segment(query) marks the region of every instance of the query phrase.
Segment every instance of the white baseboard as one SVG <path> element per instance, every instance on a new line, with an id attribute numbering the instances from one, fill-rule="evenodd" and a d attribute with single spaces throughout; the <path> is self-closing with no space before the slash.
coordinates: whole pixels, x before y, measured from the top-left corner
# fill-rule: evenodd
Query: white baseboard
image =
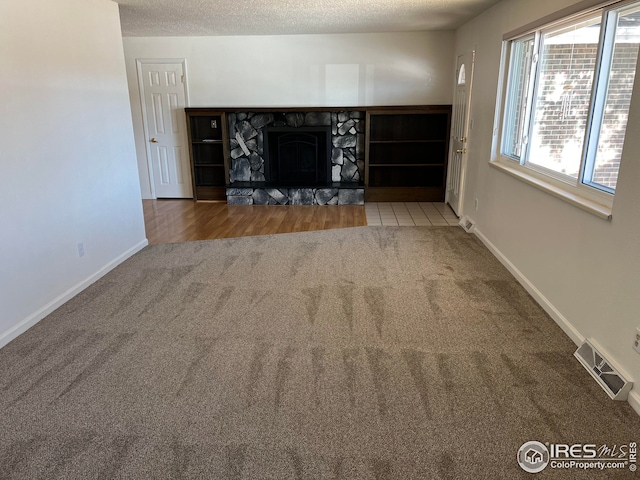
<path id="1" fill-rule="evenodd" d="M 519 269 L 512 264 L 504 254 L 483 235 L 481 231 L 475 228 L 473 232 L 502 264 L 503 264 L 516 279 L 571 339 L 578 347 L 584 342 L 585 338 L 555 307 L 524 275 Z M 640 416 L 640 393 L 633 390 L 629 393 L 627 401 L 636 412 Z"/>
<path id="2" fill-rule="evenodd" d="M 23 320 L 13 327 L 0 335 L 0 349 L 20 335 L 86 288 L 102 277 L 114 268 L 148 245 L 148 240 L 145 239 L 133 247 L 123 253 L 91 275 L 69 289 L 59 296 L 37 311 Z"/>
<path id="3" fill-rule="evenodd" d="M 527 291 L 542 307 L 572 340 L 577 346 L 581 345 L 585 339 L 561 313 L 524 275 L 518 268 L 513 265 L 509 259 L 476 228 L 474 233 L 483 243 L 509 271 Z"/>
<path id="4" fill-rule="evenodd" d="M 636 412 L 639 416 L 640 414 L 640 393 L 633 391 L 629 392 L 629 393 L 627 401 Z"/>

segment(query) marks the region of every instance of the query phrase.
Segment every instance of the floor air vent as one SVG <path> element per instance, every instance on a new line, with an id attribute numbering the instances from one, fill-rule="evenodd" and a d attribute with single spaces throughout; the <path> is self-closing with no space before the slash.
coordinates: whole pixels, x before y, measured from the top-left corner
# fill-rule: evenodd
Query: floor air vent
<path id="1" fill-rule="evenodd" d="M 594 377 L 598 383 L 613 400 L 626 400 L 633 383 L 625 379 L 623 375 L 607 361 L 601 351 L 603 350 L 594 346 L 592 341 L 586 340 L 576 351 L 574 355 L 587 370 Z"/>
<path id="2" fill-rule="evenodd" d="M 468 233 L 472 233 L 475 227 L 475 223 L 467 217 L 463 216 L 460 220 L 459 225 Z"/>

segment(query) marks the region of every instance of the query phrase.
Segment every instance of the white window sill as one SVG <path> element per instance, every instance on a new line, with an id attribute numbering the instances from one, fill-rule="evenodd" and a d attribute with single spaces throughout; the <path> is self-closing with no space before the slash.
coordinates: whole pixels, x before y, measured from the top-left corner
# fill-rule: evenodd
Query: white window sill
<path id="1" fill-rule="evenodd" d="M 521 168 L 514 167 L 499 161 L 492 161 L 488 163 L 493 167 L 518 179 L 532 186 L 548 193 L 560 199 L 599 217 L 606 220 L 611 220 L 612 216 L 612 210 L 611 208 L 584 197 L 568 191 L 560 187 L 542 179 L 530 175 Z"/>

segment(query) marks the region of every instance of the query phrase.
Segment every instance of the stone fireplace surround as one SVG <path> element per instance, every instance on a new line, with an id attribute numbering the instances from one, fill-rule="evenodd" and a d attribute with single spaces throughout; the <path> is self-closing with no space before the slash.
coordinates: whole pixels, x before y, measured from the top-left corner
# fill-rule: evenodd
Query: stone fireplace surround
<path id="1" fill-rule="evenodd" d="M 364 204 L 364 150 L 365 112 L 356 110 L 334 111 L 297 111 L 275 110 L 267 112 L 238 111 L 227 114 L 230 157 L 229 184 L 226 190 L 227 203 L 233 205 L 343 205 Z M 331 181 L 322 186 L 296 185 L 271 185 L 265 175 L 265 161 L 264 142 L 267 127 L 286 127 L 299 128 L 321 126 L 331 127 Z"/>

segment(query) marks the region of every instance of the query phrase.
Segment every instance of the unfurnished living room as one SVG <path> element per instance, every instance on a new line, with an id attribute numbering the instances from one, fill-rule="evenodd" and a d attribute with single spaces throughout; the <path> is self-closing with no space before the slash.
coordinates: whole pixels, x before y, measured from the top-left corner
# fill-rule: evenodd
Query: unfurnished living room
<path id="1" fill-rule="evenodd" d="M 636 73 L 640 40 L 640 0 L 381 0 L 338 1 L 3 0 L 0 4 L 0 199 L 0 479 L 393 479 L 636 478 L 640 428 L 640 179 L 640 81 Z"/>

